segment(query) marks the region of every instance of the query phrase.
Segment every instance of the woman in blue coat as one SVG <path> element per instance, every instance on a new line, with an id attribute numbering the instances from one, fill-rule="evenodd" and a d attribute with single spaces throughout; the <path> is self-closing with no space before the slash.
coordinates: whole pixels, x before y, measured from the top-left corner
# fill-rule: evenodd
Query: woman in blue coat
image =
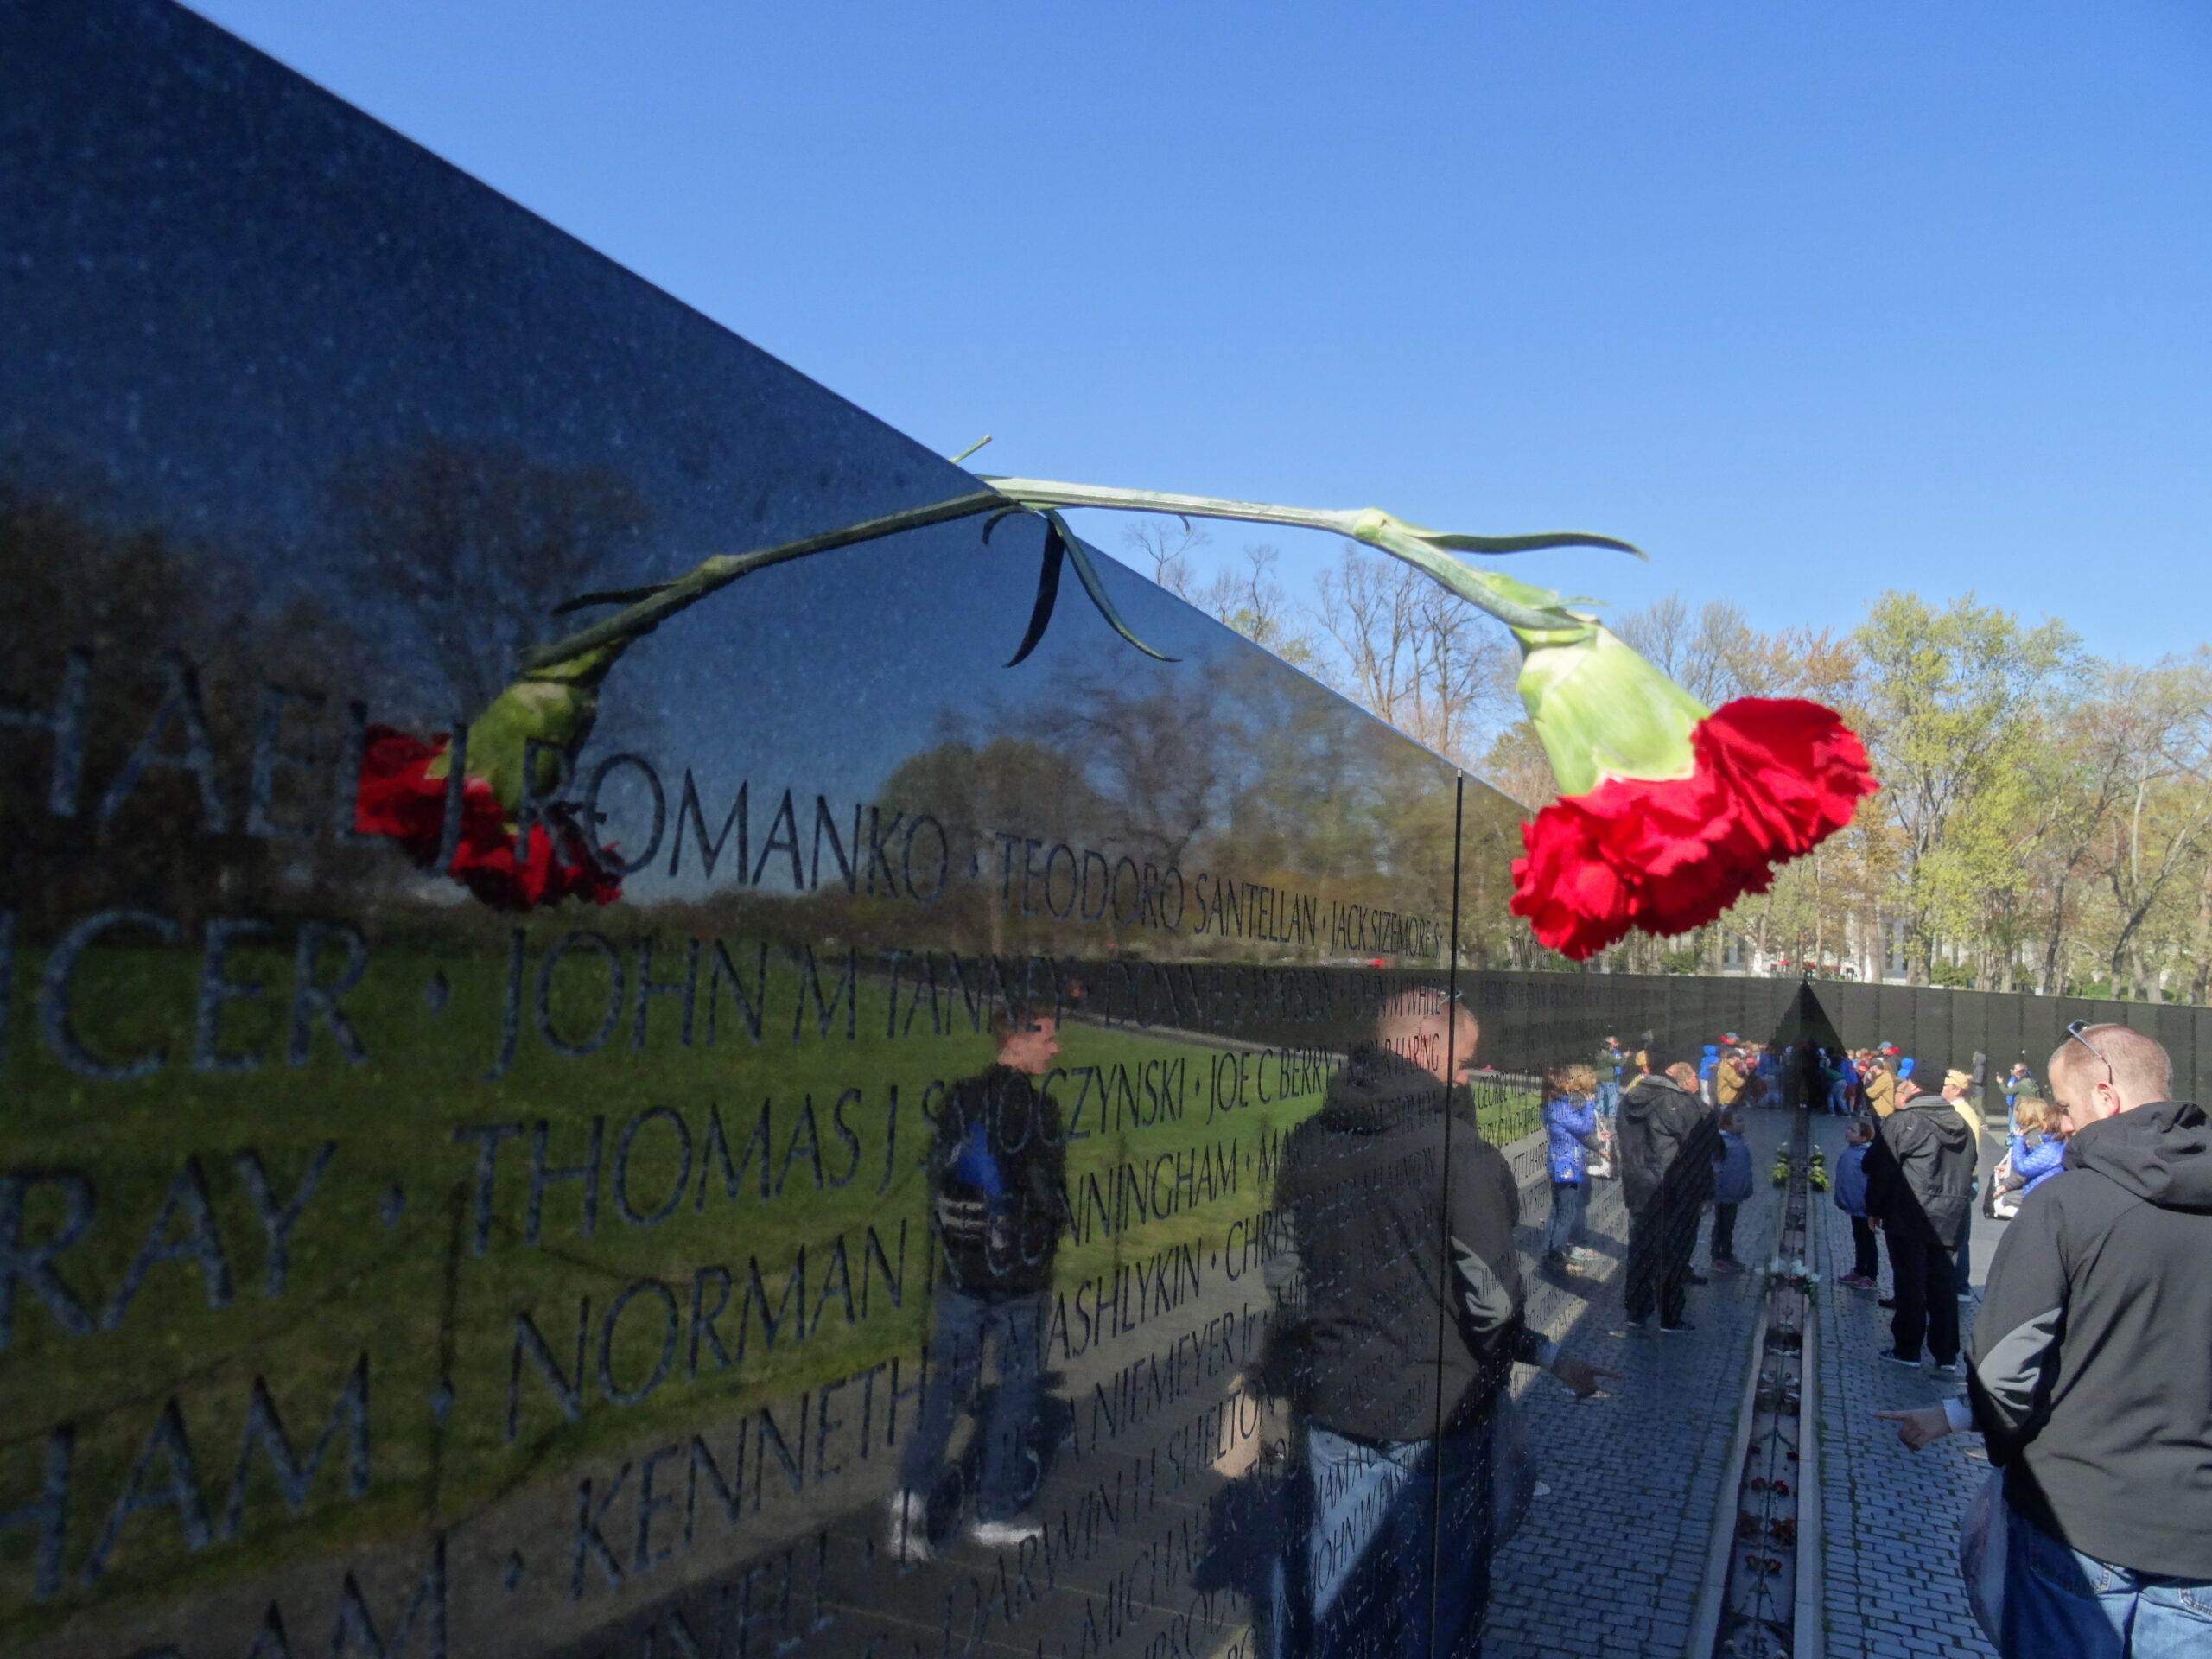
<path id="1" fill-rule="evenodd" d="M 1597 1078 L 1591 1065 L 1570 1065 L 1548 1068 L 1545 1074 L 1542 1118 L 1547 1137 L 1547 1160 L 1552 1194 L 1552 1211 L 1545 1243 L 1545 1265 L 1556 1268 L 1584 1266 L 1599 1259 L 1586 1246 L 1586 1217 L 1588 1196 L 1587 1150 L 1599 1142 L 1602 1134 L 1595 1103 Z"/>

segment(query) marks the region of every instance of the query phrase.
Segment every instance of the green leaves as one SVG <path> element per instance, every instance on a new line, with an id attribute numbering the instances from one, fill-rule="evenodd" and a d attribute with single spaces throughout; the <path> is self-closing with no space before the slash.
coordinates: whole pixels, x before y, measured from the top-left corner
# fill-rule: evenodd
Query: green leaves
<path id="1" fill-rule="evenodd" d="M 1085 593 L 1110 627 L 1123 639 L 1143 653 L 1162 662 L 1177 662 L 1147 645 L 1128 626 L 1112 602 L 1086 550 L 1055 508 L 1034 508 L 1047 522 L 1038 587 L 1030 620 L 1020 644 L 1006 665 L 1012 668 L 1024 660 L 1042 639 L 1056 606 L 1063 560 L 1073 565 Z M 1015 509 L 995 513 L 983 528 L 983 539 L 987 543 L 997 524 Z"/>

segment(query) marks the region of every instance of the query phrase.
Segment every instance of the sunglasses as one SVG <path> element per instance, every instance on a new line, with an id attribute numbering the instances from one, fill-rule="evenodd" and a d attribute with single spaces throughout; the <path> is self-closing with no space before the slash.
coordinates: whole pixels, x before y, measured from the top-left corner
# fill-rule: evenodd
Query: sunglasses
<path id="1" fill-rule="evenodd" d="M 2065 1028 L 2065 1034 L 2068 1039 L 2081 1045 L 2103 1065 L 2107 1072 L 2107 1083 L 2116 1086 L 2112 1064 L 2083 1033 L 2091 1022 L 2084 1019 L 2077 1019 L 2069 1022 Z"/>

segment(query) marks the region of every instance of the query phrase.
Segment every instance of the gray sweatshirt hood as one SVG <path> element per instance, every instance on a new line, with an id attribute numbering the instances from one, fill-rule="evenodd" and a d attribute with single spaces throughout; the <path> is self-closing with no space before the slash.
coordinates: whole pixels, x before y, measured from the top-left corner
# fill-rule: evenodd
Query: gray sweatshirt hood
<path id="1" fill-rule="evenodd" d="M 2096 1170 L 2141 1200 L 2161 1208 L 2196 1212 L 2212 1211 L 2212 1135 L 2204 1110 L 2191 1103 L 2164 1102 L 2130 1109 L 2083 1128 L 2067 1145 L 2065 1167 Z"/>

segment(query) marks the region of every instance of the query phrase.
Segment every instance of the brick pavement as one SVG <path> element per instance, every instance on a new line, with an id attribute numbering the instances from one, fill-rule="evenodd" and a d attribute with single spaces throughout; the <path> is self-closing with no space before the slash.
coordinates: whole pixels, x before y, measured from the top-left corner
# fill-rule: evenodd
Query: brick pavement
<path id="1" fill-rule="evenodd" d="M 1625 1374 L 1604 1400 L 1580 1403 L 1552 1381 L 1523 1372 L 1518 1386 L 1548 1495 L 1538 1497 L 1522 1531 L 1499 1557 L 1482 1649 L 1488 1659 L 1564 1659 L 1567 1656 L 1680 1655 L 1689 1632 L 1732 1443 L 1757 1300 L 1753 1275 L 1692 1288 L 1688 1317 L 1699 1328 L 1690 1336 L 1628 1336 L 1623 1329 L 1622 1273 L 1627 1224 L 1617 1183 L 1600 1183 L 1590 1224 L 1608 1264 L 1590 1283 L 1567 1287 L 1531 1273 L 1530 1319 L 1571 1351 Z M 1775 1236 L 1781 1193 L 1764 1179 L 1777 1147 L 1788 1138 L 1789 1113 L 1751 1112 L 1746 1124 L 1758 1184 L 1738 1220 L 1738 1253 L 1747 1262 L 1764 1262 Z M 1540 1226 L 1549 1205 L 1547 1186 L 1524 1187 L 1523 1227 Z M 1532 1263 L 1541 1249 L 1534 1232 L 1523 1230 L 1522 1249 Z"/>
<path id="2" fill-rule="evenodd" d="M 1835 1286 L 1853 1262 L 1848 1221 L 1829 1196 L 1815 1194 L 1815 1216 L 1808 1216 L 1817 1267 L 1824 1277 L 1820 1331 L 1820 1435 L 1826 1630 L 1829 1654 L 1890 1659 L 1941 1655 L 1994 1656 L 1969 1611 L 1955 1567 L 1961 1515 L 1990 1467 L 1976 1434 L 1953 1435 L 1916 1454 L 1904 1450 L 1890 1425 L 1874 1421 L 1874 1411 L 1933 1404 L 1957 1389 L 1957 1382 L 1886 1364 L 1876 1357 L 1889 1343 L 1888 1314 L 1877 1306 L 1877 1294 Z M 1822 1118 L 1815 1124 L 1817 1141 L 1832 1169 L 1844 1145 L 1841 1120 Z M 1986 1270 L 1997 1224 L 1979 1224 L 1974 1244 L 1977 1274 Z M 1971 1331 L 1971 1306 L 1961 1306 L 1962 1331 Z"/>

